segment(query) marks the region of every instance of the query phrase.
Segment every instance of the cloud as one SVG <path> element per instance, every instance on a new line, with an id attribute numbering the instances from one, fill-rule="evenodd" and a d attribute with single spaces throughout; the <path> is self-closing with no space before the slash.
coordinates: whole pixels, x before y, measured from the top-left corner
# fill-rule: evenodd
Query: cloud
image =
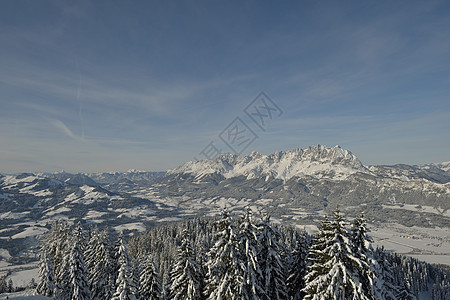
<path id="1" fill-rule="evenodd" d="M 84 142 L 85 140 L 84 138 L 73 133 L 62 121 L 58 120 L 50 120 L 50 122 L 54 127 L 58 129 L 67 136 L 74 140 L 75 141 L 80 142 Z"/>

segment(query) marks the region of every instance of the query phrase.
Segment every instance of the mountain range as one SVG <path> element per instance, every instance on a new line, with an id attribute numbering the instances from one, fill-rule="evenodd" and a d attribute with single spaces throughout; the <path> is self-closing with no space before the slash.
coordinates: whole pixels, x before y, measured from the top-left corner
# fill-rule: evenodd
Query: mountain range
<path id="1" fill-rule="evenodd" d="M 274 221 L 281 221 L 299 225 L 316 223 L 324 213 L 339 207 L 341 211 L 351 217 L 363 211 L 371 223 L 394 222 L 408 226 L 432 227 L 436 226 L 450 228 L 450 162 L 422 165 L 369 166 L 364 164 L 351 152 L 338 146 L 330 147 L 319 145 L 307 148 L 276 152 L 268 155 L 253 152 L 246 156 L 224 154 L 213 160 L 190 161 L 168 172 L 151 172 L 132 170 L 125 172 L 73 174 L 64 172 L 52 173 L 0 175 L 0 248 L 7 249 L 14 255 L 26 255 L 26 251 L 34 242 L 35 238 L 47 230 L 52 220 L 62 218 L 74 221 L 79 220 L 101 226 L 106 224 L 118 230 L 143 230 L 147 227 L 189 217 L 216 215 L 224 205 L 231 210 L 239 211 L 245 206 L 269 211 Z"/>

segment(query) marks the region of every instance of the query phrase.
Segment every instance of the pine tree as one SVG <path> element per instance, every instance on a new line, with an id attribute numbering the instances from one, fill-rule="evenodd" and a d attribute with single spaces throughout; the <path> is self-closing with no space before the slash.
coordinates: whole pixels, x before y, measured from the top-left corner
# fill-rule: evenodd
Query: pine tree
<path id="1" fill-rule="evenodd" d="M 84 258 L 85 256 L 85 263 L 87 267 L 91 274 L 92 275 L 93 274 L 93 270 L 96 264 L 96 254 L 98 246 L 99 246 L 100 234 L 97 227 L 96 227 L 91 231 L 88 243 L 84 253 L 85 253 Z"/>
<path id="2" fill-rule="evenodd" d="M 86 232 L 84 231 L 80 221 L 79 221 L 75 227 L 72 231 L 73 236 L 76 240 L 77 244 L 78 243 L 81 253 L 84 253 L 86 250 L 88 239 L 87 240 Z"/>
<path id="3" fill-rule="evenodd" d="M 120 265 L 118 274 L 117 278 L 116 289 L 114 294 L 111 300 L 137 300 L 136 294 L 137 294 L 136 288 L 134 284 L 131 267 L 131 260 L 128 254 L 122 235 L 119 236 L 118 257 L 119 265 Z"/>
<path id="4" fill-rule="evenodd" d="M 71 239 L 69 235 L 70 227 L 68 223 L 62 220 L 58 221 L 60 222 L 55 222 L 52 227 L 51 232 L 49 236 L 49 253 L 52 260 L 55 271 L 57 285 L 67 279 L 64 277 L 65 271 L 67 268 L 68 261 L 67 261 L 70 251 L 69 243 Z"/>
<path id="5" fill-rule="evenodd" d="M 259 232 L 257 226 L 253 223 L 250 208 L 247 209 L 241 220 L 239 235 L 239 245 L 241 246 L 240 263 L 243 266 L 242 273 L 243 280 L 240 289 L 240 297 L 247 300 L 252 299 L 259 299 L 266 294 L 265 293 L 262 284 L 262 274 L 259 266 L 257 249 L 258 247 L 258 236 Z"/>
<path id="6" fill-rule="evenodd" d="M 91 289 L 93 298 L 98 299 L 110 299 L 112 295 L 112 288 L 109 283 L 110 274 L 116 272 L 113 268 L 107 231 L 105 230 L 101 233 L 94 229 L 87 250 L 89 261 L 88 266 L 91 274 L 90 281 L 90 289 Z"/>
<path id="7" fill-rule="evenodd" d="M 375 252 L 374 251 L 374 256 L 378 263 L 379 268 L 377 269 L 377 273 L 378 273 L 377 277 L 383 279 L 383 286 L 381 290 L 381 294 L 382 299 L 391 300 L 397 300 L 398 289 L 395 285 L 394 281 L 393 268 L 389 257 L 383 248 L 377 248 Z"/>
<path id="8" fill-rule="evenodd" d="M 208 253 L 207 273 L 206 277 L 207 279 L 205 295 L 210 299 L 224 299 L 231 300 L 238 299 L 239 289 L 243 281 L 241 273 L 242 267 L 239 262 L 239 253 L 236 234 L 234 225 L 231 222 L 228 211 L 225 208 L 222 212 L 222 216 L 217 225 L 218 231 L 216 235 L 217 241 Z"/>
<path id="9" fill-rule="evenodd" d="M 309 242 L 305 232 L 304 231 L 297 240 L 296 248 L 294 250 L 292 255 L 293 257 L 293 261 L 289 271 L 289 276 L 287 280 L 287 285 L 289 292 L 290 299 L 295 300 L 300 300 L 304 298 L 304 294 L 302 290 L 305 286 L 305 281 L 304 277 L 306 276 L 309 244 Z"/>
<path id="10" fill-rule="evenodd" d="M 37 285 L 35 280 L 34 277 L 33 277 L 28 284 L 26 288 L 28 290 L 32 290 L 37 288 Z"/>
<path id="11" fill-rule="evenodd" d="M 113 234 L 108 228 L 104 228 L 104 232 L 110 255 L 110 262 L 111 262 L 109 275 L 108 276 L 108 283 L 111 294 L 111 299 L 117 288 L 117 283 L 119 272 L 121 266 L 120 261 L 120 253 L 119 249 L 121 246 L 121 233 L 119 234 L 119 238 L 113 239 Z"/>
<path id="12" fill-rule="evenodd" d="M 0 293 L 4 293 L 7 292 L 7 285 L 6 278 L 7 276 L 5 275 L 0 277 Z"/>
<path id="13" fill-rule="evenodd" d="M 324 299 L 370 299 L 364 293 L 359 277 L 359 270 L 362 269 L 362 262 L 356 257 L 352 256 L 352 247 L 349 240 L 349 234 L 346 229 L 344 221 L 338 211 L 334 211 L 334 220 L 331 222 L 326 218 L 321 225 L 320 230 L 316 237 L 315 242 L 310 249 L 309 254 L 309 259 L 310 265 L 305 280 L 305 286 L 304 290 L 306 300 L 311 299 L 315 300 Z"/>
<path id="14" fill-rule="evenodd" d="M 53 265 L 51 261 L 48 253 L 45 247 L 42 247 L 40 254 L 39 277 L 39 283 L 36 289 L 37 293 L 44 296 L 48 297 L 52 297 L 55 292 L 55 278 Z"/>
<path id="15" fill-rule="evenodd" d="M 55 273 L 57 281 L 55 294 L 55 298 L 59 300 L 63 300 L 70 299 L 71 293 L 70 269 L 70 263 L 71 251 L 68 247 L 68 241 L 65 248 L 61 248 L 60 254 L 62 258 L 57 260 L 61 262 L 60 263 L 59 267 L 54 269 L 58 269 Z M 61 251 L 65 251 L 65 255 L 64 252 Z"/>
<path id="16" fill-rule="evenodd" d="M 68 287 L 69 283 L 68 266 L 68 260 L 70 252 L 69 243 L 70 240 L 69 235 L 69 225 L 63 220 L 53 222 L 41 249 L 45 249 L 48 254 L 48 257 L 54 269 L 53 271 L 54 275 L 54 295 L 56 299 L 67 299 L 69 292 Z"/>
<path id="17" fill-rule="evenodd" d="M 373 251 L 369 250 L 370 244 L 372 240 L 367 234 L 368 231 L 366 222 L 363 212 L 357 217 L 356 217 L 352 223 L 351 234 L 351 241 L 353 256 L 360 260 L 360 265 L 358 269 L 359 275 L 359 280 L 362 285 L 363 292 L 369 299 L 382 299 L 382 295 L 386 294 L 384 290 L 384 283 L 382 277 L 377 277 L 380 267 L 373 255 Z"/>
<path id="18" fill-rule="evenodd" d="M 176 262 L 170 274 L 170 299 L 178 300 L 185 299 L 190 300 L 201 299 L 202 295 L 202 276 L 200 268 L 196 261 L 196 255 L 190 241 L 187 230 L 183 230 L 183 239 L 179 248 L 178 249 L 178 254 Z"/>
<path id="19" fill-rule="evenodd" d="M 139 293 L 142 300 L 157 300 L 161 299 L 161 284 L 153 262 L 151 258 L 147 258 L 144 262 L 144 266 L 140 275 L 140 286 Z"/>
<path id="20" fill-rule="evenodd" d="M 7 292 L 10 293 L 14 292 L 13 282 L 11 278 L 8 280 L 8 283 Z"/>
<path id="21" fill-rule="evenodd" d="M 143 267 L 140 262 L 140 261 L 136 259 L 132 259 L 130 263 L 131 267 L 131 277 L 133 281 L 133 286 L 135 287 L 136 299 L 141 300 L 141 297 L 139 292 L 140 288 L 140 275 L 142 271 Z"/>
<path id="22" fill-rule="evenodd" d="M 81 300 L 90 299 L 91 295 L 89 287 L 89 273 L 85 265 L 80 242 L 81 236 L 76 234 L 74 244 L 71 253 L 69 263 L 69 276 L 70 288 L 70 299 L 75 300 Z"/>
<path id="23" fill-rule="evenodd" d="M 258 259 L 262 273 L 263 279 L 263 286 L 265 293 L 265 298 L 275 300 L 286 299 L 288 298 L 286 284 L 287 272 L 286 267 L 281 257 L 281 253 L 286 252 L 284 245 L 280 243 L 281 235 L 277 229 L 270 224 L 270 215 L 261 215 L 259 242 L 259 248 Z"/>

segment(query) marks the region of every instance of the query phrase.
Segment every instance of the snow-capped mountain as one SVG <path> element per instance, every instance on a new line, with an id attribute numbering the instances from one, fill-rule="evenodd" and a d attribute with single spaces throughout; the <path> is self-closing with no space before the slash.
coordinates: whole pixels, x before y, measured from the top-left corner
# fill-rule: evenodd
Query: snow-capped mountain
<path id="1" fill-rule="evenodd" d="M 254 152 L 247 156 L 223 155 L 213 160 L 192 161 L 169 171 L 157 181 L 160 185 L 159 192 L 166 197 L 183 197 L 176 205 L 187 208 L 192 207 L 201 207 L 207 210 L 224 205 L 239 206 L 262 204 L 277 215 L 286 217 L 296 210 L 312 212 L 339 206 L 343 209 L 356 212 L 364 209 L 370 217 L 383 222 L 400 219 L 402 223 L 409 225 L 431 226 L 433 225 L 450 226 L 450 175 L 448 171 L 448 163 L 422 165 L 364 166 L 357 157 L 349 151 L 338 146 L 330 148 L 320 145 L 302 149 L 278 152 L 268 155 L 264 155 Z"/>
<path id="2" fill-rule="evenodd" d="M 228 154 L 222 155 L 213 160 L 191 161 L 175 169 L 168 171 L 168 175 L 177 174 L 191 174 L 197 179 L 208 177 L 212 174 L 218 174 L 228 179 L 233 177 L 244 176 L 249 179 L 265 176 L 286 181 L 295 176 L 302 177 L 306 175 L 316 178 L 329 178 L 342 180 L 355 173 L 371 173 L 368 169 L 362 165 L 358 158 L 349 151 L 337 146 L 330 148 L 322 145 L 318 145 L 303 149 L 295 149 L 287 151 L 276 152 L 269 155 L 263 155 L 257 152 L 253 152 L 247 156 L 240 156 L 232 154 Z"/>
<path id="3" fill-rule="evenodd" d="M 198 183 L 213 180 L 218 181 L 243 176 L 248 180 L 257 178 L 274 179 L 280 179 L 285 182 L 294 177 L 336 181 L 349 180 L 357 174 L 370 176 L 382 180 L 397 180 L 405 182 L 424 180 L 431 183 L 444 184 L 450 182 L 450 162 L 428 164 L 424 165 L 409 165 L 401 164 L 389 166 L 382 165 L 378 166 L 364 166 L 358 158 L 348 150 L 336 146 L 329 148 L 323 145 L 318 145 L 303 149 L 299 148 L 287 151 L 276 152 L 268 155 L 264 155 L 254 152 L 247 156 L 240 156 L 232 154 L 224 154 L 213 160 L 190 161 L 166 173 L 166 177 L 174 176 L 191 177 Z"/>

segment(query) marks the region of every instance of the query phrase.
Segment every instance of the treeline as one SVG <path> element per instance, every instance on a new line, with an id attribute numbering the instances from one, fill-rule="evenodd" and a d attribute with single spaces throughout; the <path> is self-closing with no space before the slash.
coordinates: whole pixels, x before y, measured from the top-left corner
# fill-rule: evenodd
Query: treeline
<path id="1" fill-rule="evenodd" d="M 106 228 L 102 232 L 95 228 L 83 229 L 80 223 L 73 228 L 63 221 L 54 223 L 41 247 L 40 278 L 37 288 L 37 293 L 59 299 L 314 299 L 417 299 L 420 293 L 430 289 L 434 300 L 450 299 L 450 271 L 411 258 L 392 254 L 380 249 L 371 249 L 365 221 L 362 215 L 349 223 L 337 211 L 323 221 L 317 234 L 313 236 L 290 227 L 272 225 L 269 215 L 261 214 L 255 218 L 249 208 L 240 216 L 232 218 L 226 209 L 218 219 L 196 219 L 155 228 L 130 239 L 127 246 L 122 235 L 117 236 Z"/>

